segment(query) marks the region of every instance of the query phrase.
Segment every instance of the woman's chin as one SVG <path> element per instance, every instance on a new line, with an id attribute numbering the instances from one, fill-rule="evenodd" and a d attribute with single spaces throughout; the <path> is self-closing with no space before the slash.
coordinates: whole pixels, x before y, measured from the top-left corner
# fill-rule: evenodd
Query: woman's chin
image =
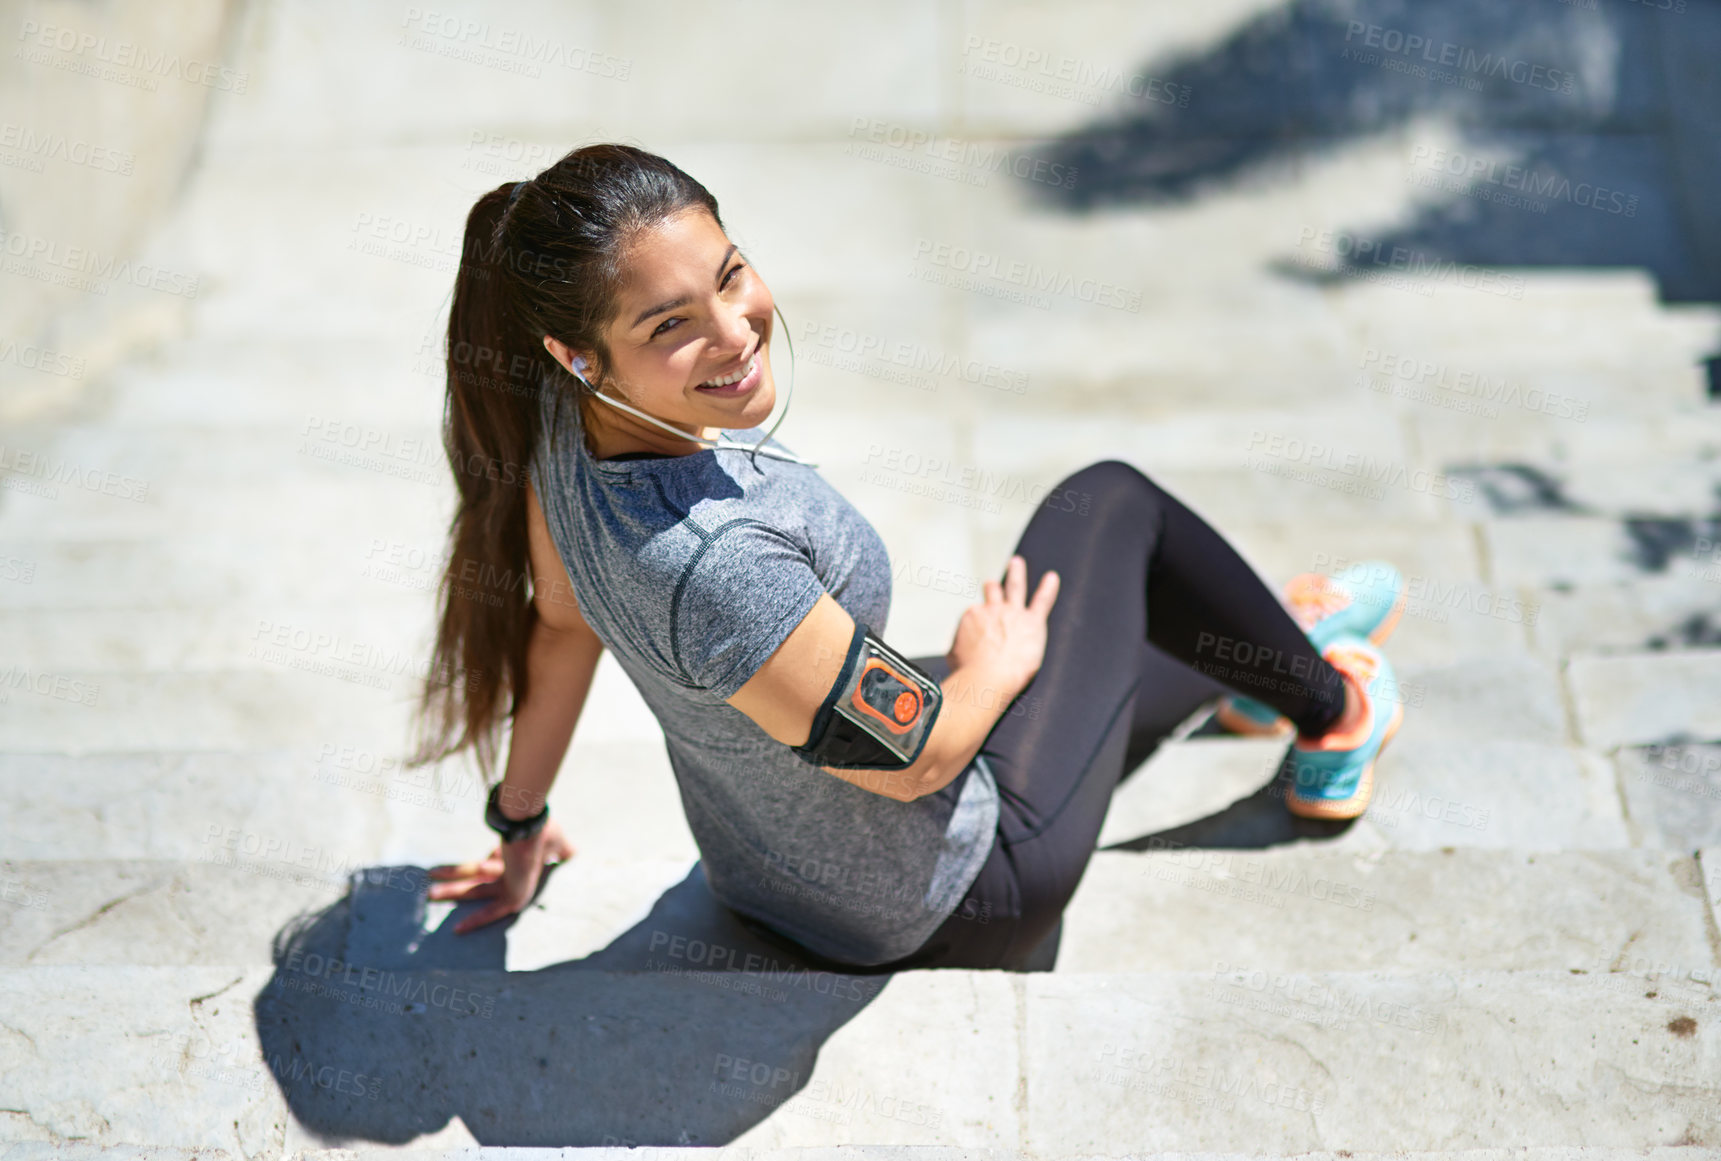
<path id="1" fill-rule="evenodd" d="M 703 426 L 735 430 L 748 430 L 765 423 L 775 406 L 775 386 L 773 380 L 767 370 L 759 384 L 743 394 L 729 397 L 705 392 L 697 392 L 701 404 L 699 421 Z"/>
<path id="2" fill-rule="evenodd" d="M 774 385 L 767 379 L 744 400 L 742 406 L 727 415 L 720 425 L 735 430 L 747 430 L 762 425 L 769 417 L 775 406 Z"/>

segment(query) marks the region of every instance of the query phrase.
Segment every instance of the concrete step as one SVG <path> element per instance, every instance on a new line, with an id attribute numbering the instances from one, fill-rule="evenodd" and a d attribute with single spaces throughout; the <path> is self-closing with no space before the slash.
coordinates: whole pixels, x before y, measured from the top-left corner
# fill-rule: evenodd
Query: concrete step
<path id="1" fill-rule="evenodd" d="M 6 539 L 149 540 L 159 545 L 190 528 L 203 537 L 223 533 L 254 536 L 264 522 L 284 544 L 307 544 L 333 527 L 358 535 L 373 535 L 380 524 L 394 538 L 410 543 L 434 542 L 453 510 L 454 487 L 447 465 L 439 461 L 389 462 L 373 459 L 342 474 L 331 472 L 288 476 L 265 473 L 233 486 L 193 484 L 150 490 L 138 501 L 57 484 L 40 494 L 12 491 L 0 516 L 0 536 Z"/>
<path id="2" fill-rule="evenodd" d="M 550 1149 L 531 1147 L 483 1147 L 476 1144 L 456 1116 L 444 1133 L 421 1138 L 406 1146 L 365 1145 L 339 1149 L 293 1149 L 283 1154 L 284 1161 L 369 1161 L 375 1157 L 401 1161 L 548 1161 L 556 1157 L 575 1157 L 603 1161 L 691 1161 L 714 1155 L 715 1150 L 670 1146 L 593 1146 Z M 1696 1161 L 1714 1156 L 1712 1151 L 1699 1146 L 1628 1148 L 1569 1146 L 1504 1149 L 1398 1150 L 1391 1153 L 1345 1150 L 1337 1152 L 1163 1152 L 1155 1155 L 1171 1161 L 1430 1161 Z M 1019 1152 L 993 1149 L 956 1149 L 934 1146 L 899 1145 L 891 1146 L 843 1145 L 835 1146 L 771 1148 L 724 1147 L 720 1155 L 767 1161 L 899 1161 L 1007 1161 L 1024 1155 Z M 113 1156 L 126 1161 L 196 1161 L 199 1157 L 221 1161 L 234 1155 L 219 1149 L 182 1150 L 169 1148 L 121 1146 L 104 1151 L 81 1145 L 23 1142 L 0 1153 L 8 1161 L 35 1161 Z M 1105 1154 L 1040 1154 L 1049 1161 L 1075 1161 Z"/>
<path id="3" fill-rule="evenodd" d="M 1676 964 L 1706 975 L 1713 963 L 1701 869 L 1690 856 L 1654 851 L 1527 853 L 1450 848 L 1434 852 L 1386 851 L 1346 855 L 1302 846 L 1261 850 L 1174 849 L 1136 854 L 1097 854 L 1068 909 L 1057 967 L 1058 972 L 1200 971 L 1221 962 L 1267 973 L 1372 970 L 1406 973 L 1458 969 L 1615 971 L 1618 955 Z"/>
<path id="4" fill-rule="evenodd" d="M 1641 575 L 1630 582 L 1579 585 L 1564 589 L 1533 589 L 1524 609 L 1536 611 L 1531 633 L 1537 649 L 1553 656 L 1624 653 L 1713 646 L 1721 613 L 1721 559 L 1715 559 L 1719 543 L 1670 562 L 1666 573 Z"/>
<path id="5" fill-rule="evenodd" d="M 298 750 L 57 754 L 0 754 L 0 790 L 8 804 L 4 856 L 21 860 L 135 860 L 261 862 L 289 871 L 308 858 L 311 869 L 340 870 L 380 863 L 432 864 L 478 858 L 494 847 L 494 835 L 481 824 L 486 785 L 467 755 L 429 768 L 407 768 L 397 737 L 382 741 L 348 733 Z M 575 739 L 550 797 L 551 807 L 579 856 L 599 860 L 679 860 L 685 865 L 697 856 L 661 739 L 600 741 L 593 732 Z"/>
<path id="6" fill-rule="evenodd" d="M 205 423 L 166 423 L 120 428 L 107 423 L 87 422 L 54 428 L 25 429 L 11 433 L 5 445 L 6 468 L 25 467 L 49 479 L 70 471 L 99 470 L 147 482 L 149 493 L 170 486 L 246 483 L 269 475 L 348 475 L 352 459 L 363 456 L 409 465 L 447 468 L 437 417 L 412 421 L 371 417 L 350 418 L 338 408 L 319 412 L 308 408 L 296 424 L 258 424 L 222 423 L 218 412 Z"/>
<path id="7" fill-rule="evenodd" d="M 1634 844 L 1686 851 L 1721 846 L 1721 747 L 1710 743 L 1622 747 L 1615 756 L 1621 793 L 1628 815 L 1628 825 Z"/>
<path id="8" fill-rule="evenodd" d="M 1514 270 L 1526 279 L 1526 296 L 1503 311 L 1501 297 L 1438 287 L 1432 299 L 1359 283 L 1325 288 L 1318 299 L 1302 286 L 1287 287 L 1283 296 L 1250 284 L 1247 300 L 1239 296 L 1240 279 L 1230 278 L 1204 302 L 1196 287 L 1160 285 L 1132 273 L 1105 274 L 1111 259 L 1093 258 L 1089 276 L 1143 289 L 1142 311 L 1079 309 L 1056 302 L 1023 327 L 1023 309 L 976 294 L 947 293 L 967 315 L 971 346 L 1055 394 L 1085 381 L 1134 385 L 1137 408 L 1211 407 L 1218 399 L 1244 406 L 1331 400 L 1334 384 L 1348 384 L 1367 350 L 1410 354 L 1432 351 L 1464 368 L 1533 363 L 1558 349 L 1557 365 L 1575 368 L 1576 395 L 1599 395 L 1602 389 L 1581 370 L 1596 366 L 1625 376 L 1640 375 L 1648 406 L 1693 409 L 1705 404 L 1703 382 L 1688 369 L 1714 351 L 1716 336 L 1714 317 L 1669 318 L 1652 306 L 1630 321 L 1603 316 L 1591 328 L 1576 327 L 1563 298 L 1562 275 Z M 1124 222 L 1080 240 L 1071 234 L 1039 247 L 1022 244 L 1023 222 L 1012 216 L 1007 239 L 951 238 L 951 244 L 1017 256 L 1050 269 L 1081 269 L 1080 245 L 1129 249 L 1117 236 Z M 1659 375 L 1629 366 L 1634 353 L 1660 347 L 1668 350 Z M 1259 258 L 1268 263 L 1292 248 L 1298 227 L 1291 225 L 1282 244 Z M 1317 369 L 1318 392 L 1287 367 Z"/>
<path id="9" fill-rule="evenodd" d="M 1623 745 L 1721 740 L 1721 654 L 1709 649 L 1574 658 L 1566 670 L 1585 745 L 1604 750 Z"/>
<path id="10" fill-rule="evenodd" d="M 1674 965 L 1703 979 L 1715 968 L 1702 870 L 1693 856 L 1657 851 L 1522 853 L 1483 850 L 1335 852 L 1307 846 L 1261 850 L 1213 850 L 1167 844 L 1155 852 L 1098 852 L 1067 911 L 1057 971 L 1079 973 L 1210 970 L 1218 962 L 1269 973 L 1342 971 L 1569 970 L 1606 974 L 1630 963 Z M 445 940 L 452 904 L 424 905 L 424 868 L 361 863 L 323 846 L 258 849 L 238 827 L 214 836 L 196 862 L 107 859 L 0 863 L 10 907 L 0 911 L 0 965 L 268 966 L 281 937 L 301 916 L 334 910 L 350 874 L 363 876 L 363 891 L 408 925 L 400 943 Z M 653 916 L 688 875 L 690 861 L 576 855 L 507 932 L 506 965 L 514 971 L 541 970 L 596 955 L 612 970 L 651 971 L 657 934 L 697 938 L 702 929 Z M 644 944 L 648 958 L 624 950 Z"/>
<path id="11" fill-rule="evenodd" d="M 116 673 L 245 669 L 273 670 L 274 646 L 290 651 L 294 641 L 323 640 L 322 651 L 395 651 L 419 658 L 429 653 L 435 624 L 434 592 L 400 585 L 400 581 L 424 582 L 425 575 L 380 568 L 368 570 L 362 560 L 355 571 L 373 587 L 368 602 L 308 603 L 272 583 L 273 595 L 218 598 L 205 605 L 180 597 L 159 604 L 143 601 L 124 608 L 55 607 L 49 611 L 0 613 L 0 635 L 9 641 L 7 663 L 45 670 L 58 668 Z M 125 593 L 102 593 L 89 584 L 83 597 L 125 600 Z M 80 595 L 75 591 L 55 594 L 70 603 Z M 208 578 L 217 586 L 228 578 Z M 229 578 L 242 585 L 248 576 Z M 433 587 L 438 574 L 428 572 Z"/>
<path id="12" fill-rule="evenodd" d="M 374 738 L 390 728 L 404 730 L 404 717 L 430 664 L 428 609 L 419 620 L 404 604 L 375 625 L 343 612 L 305 623 L 283 620 L 293 609 L 259 603 L 247 614 L 226 616 L 229 637 L 219 622 L 183 647 L 209 649 L 216 660 L 242 650 L 233 668 L 177 671 L 77 668 L 55 661 L 52 668 L 20 660 L 0 675 L 0 750 L 201 749 L 317 743 L 343 727 Z M 1568 735 L 1558 670 L 1552 660 L 1510 644 L 1520 627 L 1477 616 L 1474 629 L 1502 647 L 1441 666 L 1406 661 L 1398 666 L 1398 695 L 1409 708 L 1400 747 L 1427 740 L 1506 739 L 1561 744 Z M 637 709 L 616 720 L 603 712 L 588 714 L 580 728 L 597 730 L 600 737 L 658 738 L 658 725 L 613 659 L 606 657 L 618 697 Z M 174 654 L 172 621 L 155 634 L 142 634 L 136 653 Z M 93 656 L 125 648 L 103 644 L 102 625 L 90 623 L 78 652 Z M 1701 655 L 1685 663 L 1707 673 Z M 40 646 L 54 661 L 52 641 Z"/>
<path id="13" fill-rule="evenodd" d="M 0 751 L 88 753 L 94 752 L 299 747 L 314 748 L 346 738 L 397 747 L 410 736 L 417 696 L 430 667 L 429 654 L 362 641 L 288 635 L 284 644 L 258 642 L 257 668 L 143 673 L 0 666 Z M 613 658 L 599 661 L 613 675 L 590 693 L 579 729 L 594 741 L 633 740 L 661 742 L 662 730 Z"/>
<path id="14" fill-rule="evenodd" d="M 346 737 L 405 737 L 417 680 L 413 666 L 423 673 L 427 659 L 391 652 L 385 664 L 370 656 L 358 663 L 321 657 L 310 648 L 286 651 L 266 669 L 144 673 L 32 669 L 13 665 L 5 678 L 5 700 L 0 701 L 0 750 L 73 753 L 319 745 L 325 740 Z"/>
<path id="15" fill-rule="evenodd" d="M 445 388 L 414 361 L 436 356 L 436 347 L 423 348 L 436 312 L 432 303 L 414 323 L 362 337 L 316 334 L 294 343 L 281 343 L 277 326 L 268 338 L 223 336 L 219 329 L 200 329 L 165 355 L 117 370 L 107 388 L 112 401 L 101 417 L 104 424 L 155 429 L 163 427 L 271 429 L 284 440 L 314 431 L 326 432 L 339 423 L 383 430 L 401 427 L 401 440 L 439 424 Z"/>
<path id="16" fill-rule="evenodd" d="M 1401 749 L 1396 738 L 1377 765 L 1377 788 L 1367 813 L 1340 835 L 1317 834 L 1336 849 L 1364 855 L 1386 848 L 1422 851 L 1477 847 L 1498 850 L 1618 849 L 1631 845 L 1613 768 L 1605 758 L 1573 747 L 1505 739 L 1429 742 Z M 1285 753 L 1284 742 L 1202 737 L 1164 746 L 1117 789 L 1098 842 L 1102 849 L 1147 837 L 1216 849 L 1257 848 L 1317 836 L 1296 826 L 1270 788 Z M 1642 842 L 1690 852 L 1688 843 L 1656 843 L 1646 837 Z"/>
<path id="17" fill-rule="evenodd" d="M 66 630 L 65 621 L 110 610 L 128 613 L 147 608 L 170 616 L 174 610 L 209 609 L 217 619 L 239 602 L 324 607 L 332 612 L 338 604 L 368 609 L 428 598 L 440 581 L 443 547 L 430 538 L 411 539 L 403 521 L 377 519 L 369 529 L 328 525 L 321 536 L 290 539 L 237 529 L 231 535 L 175 534 L 164 544 L 144 539 L 0 539 L 0 584 L 5 588 L 7 614 L 53 621 L 56 610 L 76 610 L 55 628 Z M 488 575 L 493 582 L 508 583 L 506 575 Z"/>
<path id="18" fill-rule="evenodd" d="M 1492 578 L 1501 585 L 1552 589 L 1629 584 L 1650 574 L 1642 552 L 1621 520 L 1587 515 L 1528 513 L 1480 522 L 1479 533 L 1492 566 Z"/>
<path id="19" fill-rule="evenodd" d="M 1152 463 L 1190 463 L 1193 457 L 1230 457 L 1257 429 L 1314 439 L 1326 446 L 1381 454 L 1381 448 L 1359 437 L 1359 424 L 1387 428 L 1393 445 L 1413 433 L 1416 450 L 1438 464 L 1481 460 L 1554 461 L 1571 467 L 1659 453 L 1677 460 L 1702 458 L 1715 441 L 1717 419 L 1707 403 L 1701 365 L 1656 372 L 1653 386 L 1640 369 L 1629 372 L 1592 368 L 1563 370 L 1540 363 L 1490 365 L 1486 370 L 1370 350 L 1349 365 L 1297 371 L 1305 386 L 1297 393 L 1286 383 L 1279 390 L 1294 397 L 1276 406 L 1247 397 L 1224 409 L 1196 400 L 1167 413 L 1138 415 L 1126 399 L 1150 394 L 1137 386 L 1117 400 L 1094 398 L 1104 383 L 1076 384 L 1062 407 L 1056 396 L 996 391 L 998 404 L 980 419 L 980 429 L 1010 446 L 1012 463 L 1021 454 L 1060 449 L 1066 459 L 1088 448 L 1145 456 Z M 1672 399 L 1662 400 L 1669 377 L 1683 383 Z"/>
<path id="20" fill-rule="evenodd" d="M 1708 987 L 1559 971 L 1282 974 L 1230 967 L 1199 972 L 1052 975 L 935 971 L 880 978 L 824 975 L 799 982 L 766 974 L 452 971 L 430 975 L 385 970 L 326 981 L 307 953 L 294 971 L 200 967 L 33 967 L 0 969 L 7 1009 L 8 1117 L 28 1135 L 258 1152 L 320 1145 L 311 1133 L 404 1143 L 460 1120 L 475 1141 L 492 1145 L 735 1144 L 749 1148 L 918 1144 L 1092 1156 L 1169 1150 L 1290 1154 L 1316 1148 L 1370 1151 L 1585 1145 L 1643 1149 L 1670 1141 L 1711 1145 L 1718 1004 Z"/>
<path id="21" fill-rule="evenodd" d="M 1429 380 L 1432 399 L 1425 402 L 1414 390 L 1417 380 L 1401 387 L 1403 412 L 1414 424 L 1419 451 L 1440 463 L 1532 463 L 1558 474 L 1584 475 L 1598 467 L 1666 462 L 1707 464 L 1721 445 L 1721 414 L 1707 402 L 1668 413 L 1642 399 L 1635 383 L 1624 383 L 1618 400 L 1601 394 L 1593 384 L 1594 374 L 1579 376 L 1541 369 L 1503 370 L 1460 380 L 1459 373 L 1439 363 Z M 1703 368 L 1694 365 L 1681 374 L 1700 380 Z M 1464 410 L 1458 402 L 1473 399 L 1480 410 Z M 1497 413 L 1489 414 L 1482 404 L 1490 404 Z M 1402 381 L 1388 377 L 1387 383 L 1399 386 Z M 1372 391 L 1383 387 L 1377 375 Z M 1693 384 L 1692 391 L 1706 390 L 1702 384 Z"/>
<path id="22" fill-rule="evenodd" d="M 0 784 L 15 822 L 5 850 L 9 858 L 198 858 L 210 823 L 239 825 L 303 844 L 329 842 L 359 858 L 448 860 L 452 843 L 482 841 L 486 832 L 473 830 L 483 784 L 467 756 L 430 769 L 407 769 L 401 735 L 375 727 L 331 731 L 294 750 L 133 751 L 94 747 L 82 755 L 36 752 L 0 753 Z M 1368 814 L 1335 842 L 1354 850 L 1478 847 L 1500 850 L 1615 849 L 1631 845 L 1614 771 L 1605 758 L 1566 746 L 1507 737 L 1390 746 L 1379 765 L 1379 785 Z M 593 689 L 591 723 L 581 723 L 551 799 L 575 846 L 591 855 L 692 858 L 693 850 L 661 738 L 625 683 L 604 679 Z M 1221 848 L 1284 842 L 1299 837 L 1281 803 L 1268 790 L 1285 750 L 1281 742 L 1204 738 L 1165 745 L 1119 787 L 1098 841 L 1102 847 L 1150 836 Z M 366 819 L 376 809 L 391 817 L 396 837 L 383 845 L 329 830 L 332 820 Z M 637 736 L 604 738 L 605 727 L 631 715 L 639 717 Z M 1691 843 L 1641 838 L 1638 842 L 1689 851 Z M 1689 792 L 1672 797 L 1669 809 L 1688 812 Z"/>

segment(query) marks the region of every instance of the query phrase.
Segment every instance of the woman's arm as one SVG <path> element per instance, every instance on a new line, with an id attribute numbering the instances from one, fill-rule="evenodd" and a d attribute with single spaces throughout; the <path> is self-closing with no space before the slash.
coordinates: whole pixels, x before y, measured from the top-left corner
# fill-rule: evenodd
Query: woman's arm
<path id="1" fill-rule="evenodd" d="M 604 647 L 581 613 L 567 574 L 553 543 L 535 492 L 528 482 L 528 541 L 536 619 L 529 636 L 526 656 L 527 694 L 514 716 L 508 755 L 498 806 L 506 817 L 518 819 L 534 816 L 542 807 L 569 746 Z"/>
<path id="2" fill-rule="evenodd" d="M 528 692 L 514 716 L 505 771 L 498 802 L 499 810 L 508 818 L 523 819 L 537 814 L 544 804 L 568 748 L 604 649 L 594 632 L 553 627 L 540 617 L 530 632 L 526 660 Z"/>
<path id="3" fill-rule="evenodd" d="M 1000 716 L 1036 673 L 1044 654 L 1046 618 L 1058 593 L 1057 573 L 1047 572 L 1030 603 L 1025 601 L 1026 565 L 1020 556 L 1012 556 L 1004 585 L 986 580 L 984 601 L 965 610 L 949 655 L 952 670 L 940 685 L 944 702 L 916 762 L 899 770 L 852 770 L 822 767 L 826 772 L 886 797 L 905 802 L 938 791 L 958 777 L 975 755 Z M 772 656 L 729 700 L 776 740 L 795 747 L 807 742 L 813 717 L 839 676 L 855 626 L 851 616 L 826 593 Z"/>
<path id="4" fill-rule="evenodd" d="M 526 659 L 527 693 L 514 715 L 503 782 L 497 805 L 505 816 L 516 819 L 530 818 L 541 810 L 570 743 L 604 646 L 582 616 L 534 492 L 528 483 L 528 542 L 536 617 L 528 639 Z M 487 898 L 488 904 L 459 923 L 455 934 L 462 934 L 518 912 L 534 896 L 546 862 L 566 860 L 574 853 L 557 820 L 552 818 L 532 837 L 500 845 L 483 861 L 432 868 L 429 899 L 467 901 Z"/>

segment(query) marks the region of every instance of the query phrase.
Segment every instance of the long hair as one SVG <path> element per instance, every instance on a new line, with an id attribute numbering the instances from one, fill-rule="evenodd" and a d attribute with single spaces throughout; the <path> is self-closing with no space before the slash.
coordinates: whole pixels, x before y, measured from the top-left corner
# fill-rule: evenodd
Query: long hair
<path id="1" fill-rule="evenodd" d="M 616 296 L 632 241 L 679 212 L 702 207 L 721 225 L 716 199 L 702 185 L 664 158 L 619 143 L 579 147 L 526 183 L 505 183 L 480 197 L 468 215 L 449 316 L 443 442 L 458 490 L 445 573 L 440 584 L 438 632 L 417 713 L 421 741 L 408 764 L 422 766 L 472 747 L 486 782 L 493 780 L 504 718 L 511 718 L 527 695 L 526 649 L 536 615 L 530 599 L 526 484 L 543 426 L 539 405 L 544 393 L 587 392 L 543 347 L 546 334 L 595 356 L 586 376 L 601 387 L 608 379 L 609 353 L 602 334 L 614 317 Z"/>

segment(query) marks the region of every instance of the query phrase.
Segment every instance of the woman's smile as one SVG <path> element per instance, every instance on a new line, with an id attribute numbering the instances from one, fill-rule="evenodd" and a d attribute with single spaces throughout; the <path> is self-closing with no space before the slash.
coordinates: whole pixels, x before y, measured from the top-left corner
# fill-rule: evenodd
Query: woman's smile
<path id="1" fill-rule="evenodd" d="M 742 369 L 727 375 L 717 377 L 697 386 L 696 390 L 709 394 L 727 397 L 735 397 L 747 394 L 757 388 L 762 381 L 761 347 L 757 345 L 752 356 Z"/>

